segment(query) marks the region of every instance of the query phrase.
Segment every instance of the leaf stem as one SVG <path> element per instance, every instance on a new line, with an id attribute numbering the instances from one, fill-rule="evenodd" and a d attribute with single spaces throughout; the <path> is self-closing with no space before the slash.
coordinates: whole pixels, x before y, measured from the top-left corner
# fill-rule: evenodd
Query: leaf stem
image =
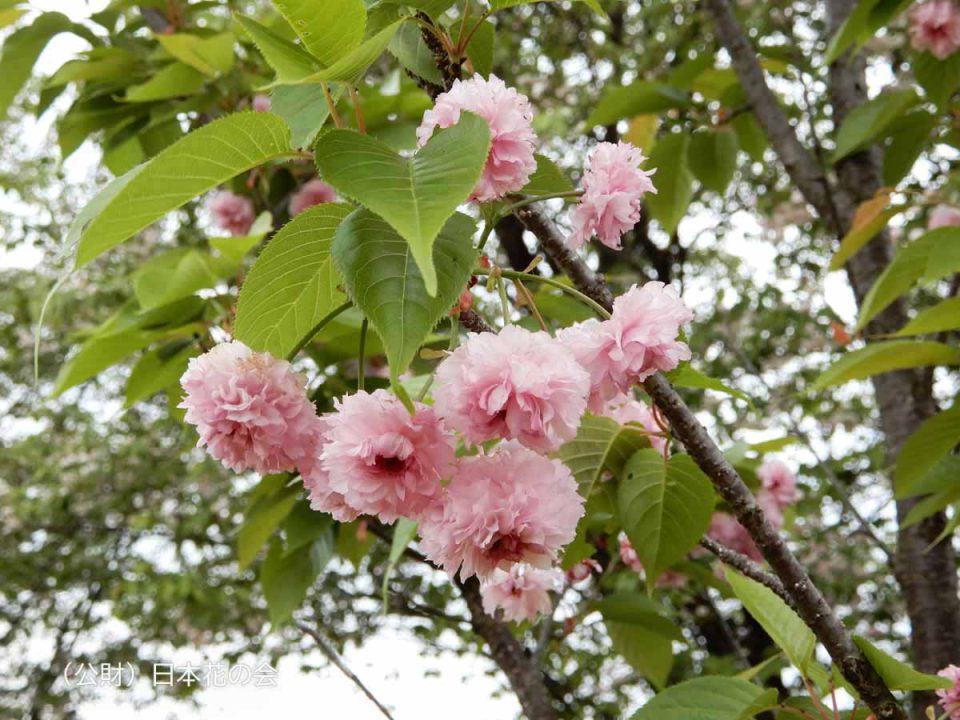
<path id="1" fill-rule="evenodd" d="M 286 356 L 287 361 L 292 361 L 296 356 L 313 338 L 323 327 L 336 317 L 344 312 L 352 306 L 352 301 L 347 301 L 319 321 Z"/>
<path id="2" fill-rule="evenodd" d="M 571 190 L 552 194 L 536 196 L 530 196 L 516 202 L 504 208 L 503 215 L 510 214 L 515 210 L 535 203 L 551 199 L 562 198 L 578 198 L 583 194 L 583 190 Z"/>
<path id="3" fill-rule="evenodd" d="M 476 23 L 464 39 L 459 42 L 457 50 L 459 55 L 465 53 L 470 42 L 475 34 L 492 12 L 492 10 L 488 10 L 480 15 Z"/>
<path id="4" fill-rule="evenodd" d="M 504 328 L 512 323 L 510 304 L 505 284 L 501 275 L 496 278 L 498 293 L 500 298 Z"/>
<path id="5" fill-rule="evenodd" d="M 361 327 L 358 354 L 357 388 L 360 393 L 365 390 L 365 351 L 368 328 L 368 319 L 364 317 Z"/>
<path id="6" fill-rule="evenodd" d="M 336 109 L 336 105 L 330 91 L 328 84 L 322 80 L 320 83 L 328 109 L 335 125 L 335 127 L 340 128 L 344 127 L 343 123 Z"/>
<path id="7" fill-rule="evenodd" d="M 547 327 L 543 317 L 538 308 L 532 294 L 519 279 L 514 279 L 514 283 L 518 293 L 529 307 L 532 313 L 537 320 L 542 330 L 547 332 Z"/>
<path id="8" fill-rule="evenodd" d="M 558 281 L 544 276 L 501 269 L 499 273 L 508 278 L 542 282 L 558 289 L 572 296 L 595 311 L 601 317 L 607 320 L 611 317 L 610 313 L 597 302 L 574 288 Z M 492 270 L 488 268 L 475 268 L 472 272 L 476 275 L 490 275 Z"/>
<path id="9" fill-rule="evenodd" d="M 358 92 L 355 86 L 350 86 L 349 93 L 354 110 L 358 131 L 362 134 L 367 134 L 366 123 L 362 111 Z"/>

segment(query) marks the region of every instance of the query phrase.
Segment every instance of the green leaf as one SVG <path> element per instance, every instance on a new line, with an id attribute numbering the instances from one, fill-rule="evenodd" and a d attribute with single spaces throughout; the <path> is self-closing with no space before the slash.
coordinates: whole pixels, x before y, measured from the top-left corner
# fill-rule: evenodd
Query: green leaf
<path id="1" fill-rule="evenodd" d="M 491 9 L 495 11 L 540 1 L 538 0 L 490 0 Z M 597 0 L 580 0 L 598 14 L 606 17 L 606 13 L 602 8 Z"/>
<path id="2" fill-rule="evenodd" d="M 603 615 L 605 620 L 640 626 L 652 633 L 671 641 L 684 642 L 683 634 L 679 627 L 663 614 L 663 607 L 649 598 L 639 593 L 618 592 L 591 603 L 591 609 L 599 611 Z"/>
<path id="3" fill-rule="evenodd" d="M 568 192 L 574 189 L 572 183 L 554 162 L 547 157 L 538 153 L 534 155 L 538 166 L 520 193 L 529 196 L 545 196 Z"/>
<path id="4" fill-rule="evenodd" d="M 960 401 L 950 408 L 941 412 L 924 422 L 908 438 L 901 449 L 896 462 L 894 476 L 897 498 L 903 498 L 916 494 L 916 486 L 932 468 L 960 442 Z"/>
<path id="5" fill-rule="evenodd" d="M 322 4 L 315 0 L 274 0 L 274 4 L 296 33 L 306 49 L 324 65 L 329 66 L 335 63 L 359 45 L 363 39 L 366 23 L 366 10 L 363 0 L 323 0 Z"/>
<path id="6" fill-rule="evenodd" d="M 917 159 L 926 147 L 938 122 L 938 117 L 923 109 L 903 115 L 902 122 L 891 128 L 890 141 L 884 151 L 883 160 L 883 183 L 888 186 L 896 186 L 911 170 Z"/>
<path id="7" fill-rule="evenodd" d="M 277 626 L 286 622 L 304 599 L 308 590 L 315 580 L 320 569 L 314 559 L 313 545 L 306 545 L 289 554 L 284 554 L 281 542 L 275 538 L 271 543 L 268 553 L 261 566 L 259 578 L 267 604 L 271 624 Z"/>
<path id="8" fill-rule="evenodd" d="M 897 337 L 930 334 L 960 328 L 960 297 L 944 299 L 932 307 L 922 310 L 900 330 L 893 335 Z"/>
<path id="9" fill-rule="evenodd" d="M 384 572 L 382 587 L 382 599 L 385 611 L 389 606 L 388 598 L 389 582 L 394 570 L 404 551 L 416 535 L 418 525 L 416 521 L 401 516 L 395 523 L 388 560 Z"/>
<path id="10" fill-rule="evenodd" d="M 338 288 L 341 282 L 331 255 L 334 234 L 351 209 L 349 205 L 328 203 L 313 207 L 299 214 L 277 232 L 261 253 L 245 279 L 239 295 L 234 333 L 237 338 L 255 350 L 268 352 L 277 357 L 285 357 L 316 327 L 347 299 Z"/>
<path id="11" fill-rule="evenodd" d="M 960 87 L 960 57 L 955 53 L 943 60 L 938 59 L 929 52 L 913 54 L 911 67 L 918 83 L 922 86 L 928 98 L 942 111 L 946 110 L 952 97 Z"/>
<path id="12" fill-rule="evenodd" d="M 195 94 L 202 88 L 206 81 L 204 74 L 190 66 L 180 62 L 173 62 L 160 69 L 153 77 L 143 83 L 128 87 L 123 97 L 124 101 L 134 103 L 144 103 L 151 102 Z"/>
<path id="13" fill-rule="evenodd" d="M 951 688 L 954 684 L 948 679 L 935 675 L 922 673 L 882 651 L 862 636 L 853 635 L 854 641 L 883 680 L 890 690 L 919 691 Z"/>
<path id="14" fill-rule="evenodd" d="M 82 266 L 203 192 L 211 189 L 240 173 L 271 160 L 291 155 L 289 130 L 280 118 L 270 113 L 245 112 L 228 116 L 201 127 L 170 146 L 138 169 L 121 185 L 103 206 L 98 204 L 99 214 L 84 229 L 77 247 L 76 266 Z"/>
<path id="15" fill-rule="evenodd" d="M 495 29 L 492 22 L 487 20 L 480 24 L 466 49 L 468 58 L 473 66 L 475 72 L 480 75 L 489 75 L 493 69 L 495 38 Z"/>
<path id="16" fill-rule="evenodd" d="M 879 0 L 859 0 L 856 6 L 843 22 L 828 44 L 824 59 L 824 66 L 832 65 L 848 48 L 855 43 L 866 27 L 871 12 Z"/>
<path id="17" fill-rule="evenodd" d="M 912 89 L 885 91 L 875 98 L 854 108 L 844 120 L 837 131 L 835 148 L 833 157 L 834 163 L 850 154 L 867 146 L 882 136 L 894 121 L 917 102 L 917 93 Z"/>
<path id="18" fill-rule="evenodd" d="M 234 57 L 233 47 L 235 39 L 232 33 L 221 33 L 205 37 L 184 33 L 175 33 L 169 35 L 161 34 L 155 35 L 155 39 L 173 58 L 192 67 L 206 75 L 215 77 L 227 73 L 232 69 Z"/>
<path id="19" fill-rule="evenodd" d="M 741 720 L 764 692 L 763 688 L 745 680 L 733 677 L 707 676 L 681 682 L 658 693 L 634 714 L 630 720 Z"/>
<path id="20" fill-rule="evenodd" d="M 201 289 L 213 287 L 220 279 L 221 275 L 217 270 L 214 258 L 195 249 L 179 248 L 155 256 L 149 260 L 134 273 L 134 290 L 141 307 L 145 309 L 152 309 L 191 295 Z"/>
<path id="21" fill-rule="evenodd" d="M 401 20 L 389 25 L 339 59 L 336 63 L 305 78 L 303 82 L 338 81 L 353 85 L 365 74 L 367 70 L 386 50 L 399 27 L 405 21 Z"/>
<path id="22" fill-rule="evenodd" d="M 715 500 L 712 484 L 687 454 L 677 454 L 665 461 L 661 453 L 653 449 L 638 450 L 624 466 L 618 490 L 618 504 L 621 523 L 644 565 L 648 587 L 652 588 L 661 572 L 685 557 L 697 543 L 709 526 Z"/>
<path id="23" fill-rule="evenodd" d="M 655 180 L 657 194 L 646 194 L 644 201 L 652 217 L 662 225 L 665 232 L 672 234 L 677 228 L 686 211 L 693 196 L 693 176 L 688 166 L 689 135 L 673 133 L 658 140 L 651 153 L 648 166 L 657 169 Z"/>
<path id="24" fill-rule="evenodd" d="M 719 129 L 695 133 L 691 139 L 688 157 L 689 165 L 695 177 L 708 189 L 722 195 L 726 190 L 732 180 L 735 171 L 739 144 L 736 133 L 729 129 Z"/>
<path id="25" fill-rule="evenodd" d="M 413 260 L 411 247 L 384 220 L 367 210 L 359 209 L 346 218 L 337 230 L 333 245 L 333 256 L 349 296 L 369 320 L 370 324 L 382 340 L 390 366 L 391 377 L 395 380 L 407 369 L 423 342 L 441 318 L 450 310 L 469 279 L 477 254 L 469 239 L 475 230 L 474 220 L 457 213 L 447 220 L 433 246 L 433 260 L 438 273 L 436 291 L 431 297 L 417 264 Z"/>
<path id="26" fill-rule="evenodd" d="M 742 400 L 752 407 L 753 403 L 750 397 L 744 393 L 727 385 L 718 379 L 712 378 L 697 370 L 688 363 L 666 374 L 673 385 L 680 387 L 711 390 L 727 394 Z"/>
<path id="27" fill-rule="evenodd" d="M 898 340 L 872 343 L 863 348 L 845 354 L 818 377 L 811 387 L 812 391 L 817 392 L 829 387 L 897 370 L 934 365 L 960 365 L 960 349 L 941 343 L 929 341 L 908 341 Z"/>
<path id="28" fill-rule="evenodd" d="M 4 40 L 0 57 L 0 120 L 4 117 L 13 101 L 30 76 L 34 65 L 41 52 L 53 36 L 70 30 L 73 26 L 69 19 L 61 13 L 49 12 L 41 15 L 30 25 L 15 31 Z"/>
<path id="29" fill-rule="evenodd" d="M 293 43 L 269 28 L 247 17 L 236 14 L 235 19 L 254 43 L 266 61 L 274 71 L 278 82 L 298 82 L 318 71 L 320 67 L 318 62 L 300 46 Z M 321 90 L 317 86 L 314 90 Z"/>
<path id="30" fill-rule="evenodd" d="M 903 211 L 903 207 L 890 207 L 890 193 L 881 191 L 874 197 L 861 203 L 857 208 L 850 229 L 842 239 L 839 248 L 832 258 L 828 270 L 833 271 L 838 270 L 876 235 L 884 229 L 891 219 Z"/>
<path id="31" fill-rule="evenodd" d="M 614 651 L 621 655 L 636 671 L 646 678 L 658 689 L 666 685 L 673 663 L 673 653 L 672 640 L 640 624 L 618 622 L 604 618 L 604 622 Z"/>
<path id="32" fill-rule="evenodd" d="M 190 339 L 176 342 L 145 353 L 134 366 L 125 387 L 125 400 L 124 407 L 128 408 L 140 401 L 149 398 L 170 386 L 176 384 L 187 368 L 189 360 L 199 354 L 199 349 L 194 341 Z"/>
<path id="33" fill-rule="evenodd" d="M 316 146 L 316 160 L 322 177 L 342 194 L 359 202 L 383 218 L 409 243 L 413 257 L 422 274 L 429 296 L 437 293 L 436 271 L 433 264 L 433 244 L 444 223 L 467 198 L 480 177 L 490 146 L 490 131 L 485 121 L 470 113 L 463 113 L 457 125 L 437 132 L 411 159 L 401 157 L 385 144 L 370 137 L 347 130 L 332 130 L 321 137 Z"/>
<path id="34" fill-rule="evenodd" d="M 630 85 L 617 88 L 604 94 L 586 121 L 587 126 L 610 125 L 620 120 L 644 113 L 657 113 L 676 108 L 683 108 L 691 106 L 692 102 L 688 94 L 666 84 L 641 80 Z"/>
<path id="35" fill-rule="evenodd" d="M 589 497 L 597 481 L 604 472 L 609 472 L 616 476 L 620 474 L 627 462 L 637 451 L 651 447 L 649 439 L 643 429 L 638 426 L 630 425 L 622 426 L 611 418 L 587 413 L 582 419 L 576 437 L 562 446 L 557 452 L 557 456 L 571 471 L 577 481 L 583 495 Z"/>
<path id="36" fill-rule="evenodd" d="M 816 639 L 813 633 L 787 604 L 766 587 L 728 568 L 724 568 L 725 575 L 734 592 L 745 608 L 763 628 L 774 642 L 784 653 L 793 665 L 804 674 L 808 674 L 808 664 L 815 662 L 814 655 Z"/>
<path id="37" fill-rule="evenodd" d="M 403 23 L 391 40 L 388 49 L 400 63 L 403 67 L 419 77 L 437 85 L 442 84 L 443 80 L 432 53 L 424 41 L 418 24 L 410 22 Z"/>
<path id="38" fill-rule="evenodd" d="M 308 502 L 297 502 L 283 524 L 283 528 L 286 540 L 284 554 L 289 555 L 305 545 L 321 540 L 329 545 L 329 552 L 333 553 L 334 540 L 333 535 L 334 520 L 331 515 L 312 510 Z"/>
<path id="39" fill-rule="evenodd" d="M 949 241 L 954 234 L 960 235 L 957 228 L 941 228 L 927 233 L 899 250 L 868 292 L 861 305 L 859 318 L 855 329 L 861 330 L 878 314 L 909 289 L 925 273 L 933 244 L 939 238 Z"/>
<path id="40" fill-rule="evenodd" d="M 287 486 L 288 474 L 264 476 L 251 498 L 251 504 L 237 533 L 237 550 L 239 567 L 242 571 L 251 564 L 259 551 L 290 513 L 297 502 L 301 492 L 298 484 Z"/>
<path id="41" fill-rule="evenodd" d="M 271 92 L 272 112 L 284 119 L 291 131 L 292 146 L 296 148 L 307 148 L 312 145 L 320 130 L 329 118 L 329 107 L 326 102 L 322 86 L 318 84 L 284 85 L 275 87 Z M 331 94 L 336 103 L 343 91 L 342 86 L 336 85 L 330 88 Z"/>

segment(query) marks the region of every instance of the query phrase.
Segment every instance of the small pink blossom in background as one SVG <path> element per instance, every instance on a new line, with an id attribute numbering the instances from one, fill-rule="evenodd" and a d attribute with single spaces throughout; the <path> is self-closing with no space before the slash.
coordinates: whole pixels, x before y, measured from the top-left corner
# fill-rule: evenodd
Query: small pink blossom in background
<path id="1" fill-rule="evenodd" d="M 763 562 L 763 557 L 746 530 L 737 520 L 734 516 L 723 512 L 715 512 L 712 517 L 710 525 L 707 532 L 707 536 L 721 544 L 744 555 L 757 562 Z"/>
<path id="2" fill-rule="evenodd" d="M 525 448 L 515 441 L 506 441 L 489 453 L 461 458 L 456 474 L 445 490 L 442 499 L 420 521 L 421 545 L 426 555 L 453 576 L 458 570 L 462 579 L 475 575 L 486 577 L 498 567 L 524 562 L 540 567 L 549 567 L 556 559 L 559 549 L 573 540 L 584 503 L 570 470 L 561 462 L 545 457 Z"/>
<path id="3" fill-rule="evenodd" d="M 264 94 L 256 94 L 253 98 L 251 102 L 252 109 L 257 112 L 270 112 L 272 105 L 270 97 Z"/>
<path id="4" fill-rule="evenodd" d="M 909 12 L 909 25 L 908 32 L 912 47 L 918 51 L 928 51 L 941 60 L 953 54 L 960 46 L 960 10 L 953 0 L 928 0 L 913 6 Z"/>
<path id="5" fill-rule="evenodd" d="M 211 456 L 236 472 L 252 470 L 262 474 L 290 471 L 309 463 L 315 452 L 322 424 L 305 392 L 305 379 L 293 371 L 289 363 L 265 353 L 256 353 L 242 343 L 235 341 L 217 345 L 207 353 L 191 360 L 180 382 L 187 395 L 178 407 L 186 409 L 186 422 L 195 425 L 200 435 L 199 446 L 206 446 Z"/>
<path id="6" fill-rule="evenodd" d="M 495 200 L 524 187 L 537 166 L 534 153 L 537 138 L 531 127 L 533 112 L 527 97 L 506 86 L 495 74 L 486 79 L 478 75 L 466 81 L 456 80 L 450 90 L 438 96 L 432 109 L 427 110 L 416 133 L 419 147 L 424 146 L 436 128 L 448 128 L 458 123 L 462 111 L 470 111 L 484 119 L 490 127 L 492 139 L 490 152 L 480 179 L 472 192 L 471 199 L 483 202 Z"/>
<path id="7" fill-rule="evenodd" d="M 236 236 L 247 235 L 255 220 L 254 206 L 251 199 L 228 191 L 221 191 L 215 195 L 208 205 L 218 227 Z"/>
<path id="8" fill-rule="evenodd" d="M 575 249 L 580 248 L 595 234 L 604 245 L 616 250 L 621 250 L 621 237 L 633 228 L 640 218 L 642 196 L 648 192 L 657 192 L 650 178 L 654 171 L 645 171 L 638 168 L 646 159 L 640 150 L 631 144 L 622 141 L 616 144 L 605 142 L 598 144 L 589 155 L 582 182 L 583 194 L 571 214 L 573 233 L 569 240 L 570 246 Z"/>
<path id="9" fill-rule="evenodd" d="M 469 443 L 478 444 L 496 438 L 515 439 L 528 447 L 543 452 L 551 452 L 575 436 L 586 407 L 590 384 L 589 376 L 568 351 L 545 332 L 531 332 L 516 325 L 509 325 L 497 334 L 487 333 L 473 334 L 438 366 L 435 378 L 434 400 L 437 411 L 448 425 L 462 434 Z"/>
<path id="10" fill-rule="evenodd" d="M 667 446 L 667 440 L 663 435 L 663 431 L 656 421 L 650 408 L 644 403 L 627 394 L 622 394 L 607 402 L 603 409 L 603 415 L 612 419 L 622 425 L 633 423 L 641 425 L 646 432 L 652 448 L 663 453 Z"/>
<path id="11" fill-rule="evenodd" d="M 497 610 L 502 608 L 504 620 L 518 622 L 535 620 L 540 614 L 549 615 L 554 607 L 549 593 L 562 590 L 563 573 L 555 568 L 543 569 L 521 564 L 515 564 L 507 570 L 498 569 L 482 584 L 480 589 L 484 611 L 489 615 L 495 616 Z"/>
<path id="12" fill-rule="evenodd" d="M 589 320 L 559 331 L 556 338 L 572 352 L 581 366 L 589 371 L 591 380 L 590 410 L 602 414 L 605 403 L 619 395 L 628 392 L 631 386 L 642 381 L 656 372 L 672 370 L 681 362 L 692 357 L 688 345 L 677 340 L 681 326 L 692 320 L 693 315 L 673 288 L 660 282 L 649 282 L 641 286 L 634 286 L 615 300 L 611 319 L 603 321 Z"/>
<path id="13" fill-rule="evenodd" d="M 336 192 L 332 187 L 318 178 L 314 178 L 306 183 L 291 196 L 289 203 L 289 211 L 291 216 L 295 216 L 307 209 L 319 204 L 332 202 L 336 201 Z"/>
<path id="14" fill-rule="evenodd" d="M 622 563 L 638 574 L 645 574 L 645 568 L 634 547 L 624 533 L 619 536 L 619 553 Z M 668 569 L 662 572 L 657 578 L 655 586 L 662 589 L 679 588 L 684 587 L 688 579 L 682 574 Z"/>
<path id="15" fill-rule="evenodd" d="M 940 205 L 933 209 L 929 215 L 927 229 L 932 230 L 944 227 L 960 226 L 960 208 L 944 205 Z"/>
<path id="16" fill-rule="evenodd" d="M 575 586 L 587 581 L 594 573 L 599 574 L 602 572 L 602 567 L 596 560 L 589 558 L 580 561 L 566 571 L 565 576 L 568 583 Z"/>
<path id="17" fill-rule="evenodd" d="M 768 460 L 762 464 L 757 471 L 757 475 L 761 482 L 761 492 L 765 491 L 769 493 L 776 505 L 782 510 L 796 502 L 798 495 L 795 476 L 791 469 L 784 463 L 778 460 Z"/>
<path id="18" fill-rule="evenodd" d="M 440 494 L 442 480 L 452 475 L 455 461 L 455 441 L 441 424 L 432 408 L 417 403 L 415 415 L 411 416 L 399 399 L 381 388 L 372 393 L 360 391 L 336 401 L 336 412 L 325 416 L 329 423 L 320 457 L 322 468 L 328 476 L 328 489 L 342 495 L 347 505 L 362 514 L 376 515 L 382 522 L 391 523 L 401 516 L 416 519 Z"/>
<path id="19" fill-rule="evenodd" d="M 939 676 L 946 678 L 954 683 L 953 687 L 948 689 L 937 689 L 936 694 L 940 698 L 939 703 L 943 708 L 944 712 L 949 713 L 950 720 L 960 720 L 960 667 L 953 665 L 949 665 L 938 672 Z"/>

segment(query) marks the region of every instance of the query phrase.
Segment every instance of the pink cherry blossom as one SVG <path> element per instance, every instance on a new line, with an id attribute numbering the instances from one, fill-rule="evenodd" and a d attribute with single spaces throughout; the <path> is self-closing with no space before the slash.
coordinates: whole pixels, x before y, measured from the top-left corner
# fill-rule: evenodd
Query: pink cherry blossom
<path id="1" fill-rule="evenodd" d="M 634 547 L 625 534 L 621 534 L 619 538 L 619 553 L 621 561 L 630 569 L 640 574 L 645 574 L 645 568 Z M 686 586 L 687 578 L 683 574 L 668 569 L 661 572 L 656 581 L 655 586 L 662 589 L 679 588 Z"/>
<path id="2" fill-rule="evenodd" d="M 569 351 L 544 332 L 531 332 L 516 325 L 509 325 L 497 334 L 489 333 L 472 334 L 466 341 L 441 363 L 436 372 L 434 396 L 437 411 L 450 427 L 461 433 L 469 443 L 478 444 L 494 438 L 516 439 L 528 447 L 543 452 L 550 452 L 574 437 L 586 407 L 590 384 L 589 375 L 575 360 Z"/>
<path id="3" fill-rule="evenodd" d="M 497 567 L 524 562 L 540 567 L 548 567 L 555 561 L 559 549 L 573 540 L 584 503 L 570 470 L 562 463 L 530 451 L 513 440 L 499 444 L 491 453 L 461 458 L 456 474 L 446 489 L 441 500 L 421 521 L 422 548 L 428 557 L 453 575 L 459 570 L 461 579 L 476 575 L 486 577 Z"/>
<path id="4" fill-rule="evenodd" d="M 327 474 L 326 485 L 319 485 L 343 496 L 346 505 L 363 514 L 375 515 L 387 524 L 402 516 L 416 519 L 439 496 L 442 480 L 452 475 L 455 456 L 455 441 L 440 423 L 433 409 L 419 403 L 412 417 L 398 398 L 381 389 L 370 393 L 361 391 L 335 402 L 336 412 L 325 416 L 329 423 L 320 457 L 323 472 Z M 326 498 L 322 502 L 335 502 Z"/>
<path id="5" fill-rule="evenodd" d="M 495 200 L 524 187 L 537 165 L 534 155 L 536 137 L 531 126 L 533 112 L 527 97 L 506 86 L 495 74 L 486 79 L 478 75 L 466 81 L 456 80 L 450 90 L 438 96 L 432 109 L 427 110 L 417 131 L 418 146 L 423 147 L 437 128 L 448 128 L 458 123 L 462 111 L 470 111 L 484 119 L 490 127 L 492 139 L 490 152 L 480 179 L 472 192 L 471 199 L 483 202 Z"/>
<path id="6" fill-rule="evenodd" d="M 348 522 L 357 518 L 362 513 L 348 504 L 343 494 L 331 489 L 329 473 L 323 468 L 320 456 L 323 446 L 328 440 L 327 434 L 331 427 L 331 413 L 320 417 L 321 424 L 318 434 L 318 453 L 307 462 L 301 464 L 300 469 L 304 487 L 308 492 L 311 509 L 329 513 L 339 522 Z"/>
<path id="7" fill-rule="evenodd" d="M 638 168 L 646 159 L 640 150 L 631 144 L 622 141 L 616 144 L 603 142 L 596 146 L 587 158 L 587 165 L 582 179 L 583 194 L 571 215 L 573 233 L 569 240 L 570 246 L 575 249 L 580 248 L 595 234 L 604 245 L 616 250 L 621 249 L 621 238 L 640 220 L 642 196 L 648 192 L 657 192 L 650 178 L 654 171 L 645 171 Z"/>
<path id="8" fill-rule="evenodd" d="M 603 409 L 602 414 L 623 425 L 631 423 L 639 424 L 646 432 L 652 448 L 663 453 L 667 446 L 667 441 L 663 430 L 657 422 L 650 408 L 644 403 L 635 399 L 631 395 L 621 394 L 607 402 Z"/>
<path id="9" fill-rule="evenodd" d="M 251 107 L 256 112 L 270 112 L 272 105 L 270 97 L 264 94 L 256 94 L 251 101 Z"/>
<path id="10" fill-rule="evenodd" d="M 594 574 L 600 574 L 602 571 L 602 566 L 595 559 L 589 558 L 580 561 L 567 570 L 565 574 L 565 578 L 570 585 L 579 585 L 585 582 Z"/>
<path id="11" fill-rule="evenodd" d="M 480 589 L 484 611 L 493 617 L 498 609 L 502 609 L 504 620 L 518 622 L 535 620 L 540 614 L 549 615 L 554 607 L 549 593 L 562 590 L 563 573 L 556 568 L 544 569 L 518 563 L 511 566 L 508 570 L 498 569 L 482 584 Z"/>
<path id="12" fill-rule="evenodd" d="M 639 287 L 635 285 L 615 300 L 611 319 L 603 321 L 589 320 L 562 330 L 556 335 L 560 342 L 570 350 L 580 365 L 589 371 L 591 380 L 590 411 L 603 413 L 604 404 L 656 372 L 672 370 L 681 362 L 692 357 L 688 345 L 677 340 L 681 326 L 693 319 L 693 315 L 673 288 L 660 282 L 649 282 Z"/>
<path id="13" fill-rule="evenodd" d="M 757 471 L 757 475 L 761 482 L 761 492 L 765 491 L 769 493 L 776 505 L 782 510 L 796 502 L 798 495 L 795 476 L 791 469 L 784 463 L 778 460 L 768 460 L 762 464 Z"/>
<path id="14" fill-rule="evenodd" d="M 291 216 L 295 216 L 307 209 L 319 204 L 332 202 L 336 201 L 336 192 L 332 187 L 318 178 L 314 178 L 306 183 L 291 196 L 289 203 L 289 211 Z"/>
<path id="15" fill-rule="evenodd" d="M 927 229 L 932 230 L 944 227 L 960 226 L 960 208 L 944 205 L 940 205 L 932 210 L 928 219 Z"/>
<path id="16" fill-rule="evenodd" d="M 199 446 L 206 446 L 211 456 L 236 472 L 252 470 L 262 474 L 290 471 L 309 462 L 314 455 L 322 424 L 305 392 L 305 379 L 293 371 L 289 363 L 265 353 L 256 353 L 242 343 L 235 341 L 218 345 L 200 357 L 192 359 L 181 380 L 186 395 L 179 407 L 186 409 L 186 422 L 196 425 L 200 435 Z"/>
<path id="17" fill-rule="evenodd" d="M 913 6 L 909 13 L 909 25 L 908 32 L 912 47 L 918 51 L 929 51 L 941 61 L 960 49 L 960 10 L 953 0 L 928 0 Z"/>
<path id="18" fill-rule="evenodd" d="M 948 689 L 937 689 L 936 694 L 940 698 L 939 703 L 942 706 L 945 713 L 949 713 L 950 720 L 960 720 L 960 667 L 953 665 L 949 665 L 938 672 L 939 676 L 946 678 L 954 683 L 953 687 Z"/>
<path id="19" fill-rule="evenodd" d="M 241 236 L 248 233 L 255 220 L 255 214 L 253 202 L 250 198 L 226 191 L 221 191 L 208 204 L 216 223 L 220 228 L 234 235 Z"/>

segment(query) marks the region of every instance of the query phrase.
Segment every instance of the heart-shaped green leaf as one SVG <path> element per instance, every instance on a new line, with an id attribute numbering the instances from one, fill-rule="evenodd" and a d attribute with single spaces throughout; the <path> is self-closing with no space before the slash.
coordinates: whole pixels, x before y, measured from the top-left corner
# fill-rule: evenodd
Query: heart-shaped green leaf
<path id="1" fill-rule="evenodd" d="M 470 240 L 475 228 L 474 220 L 457 212 L 446 222 L 433 245 L 433 261 L 437 270 L 437 290 L 434 296 L 428 294 L 422 274 L 413 259 L 411 246 L 384 220 L 366 209 L 357 209 L 343 221 L 337 231 L 333 245 L 334 261 L 344 281 L 348 295 L 364 314 L 383 342 L 392 377 L 396 379 L 408 367 L 424 340 L 444 314 L 448 312 L 467 283 L 477 254 Z"/>
<path id="2" fill-rule="evenodd" d="M 316 147 L 316 160 L 322 177 L 342 194 L 357 201 L 384 219 L 409 245 L 429 296 L 436 296 L 438 284 L 433 249 L 434 241 L 446 221 L 467 198 L 479 179 L 489 151 L 490 133 L 486 121 L 469 113 L 463 113 L 457 125 L 435 133 L 428 143 L 411 158 L 401 157 L 387 145 L 371 137 L 347 130 L 333 130 L 322 136 Z"/>
<path id="3" fill-rule="evenodd" d="M 618 494 L 618 503 L 621 523 L 644 565 L 649 588 L 660 573 L 686 556 L 707 529 L 715 502 L 715 497 L 711 483 L 688 455 L 675 455 L 666 461 L 658 451 L 652 449 L 638 450 L 626 464 L 621 476 Z"/>

